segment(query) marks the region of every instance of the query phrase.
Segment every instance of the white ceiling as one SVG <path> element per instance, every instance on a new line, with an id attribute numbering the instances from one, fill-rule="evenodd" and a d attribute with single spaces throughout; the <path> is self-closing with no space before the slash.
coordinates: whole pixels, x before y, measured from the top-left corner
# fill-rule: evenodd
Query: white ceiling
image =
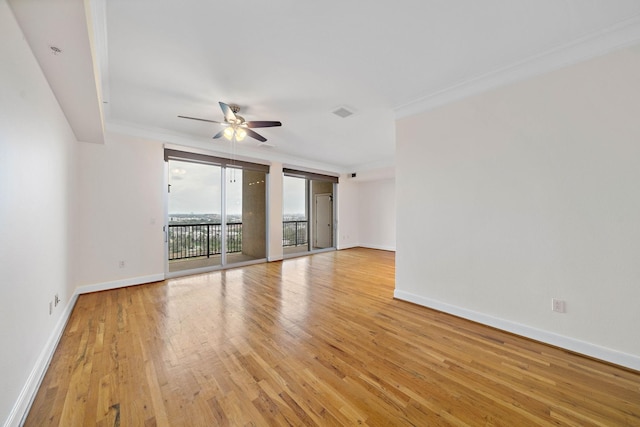
<path id="1" fill-rule="evenodd" d="M 348 172 L 394 165 L 394 118 L 412 114 L 490 88 L 594 56 L 640 41 L 640 1 L 636 0 L 452 0 L 405 0 L 366 2 L 327 0 L 318 3 L 295 0 L 240 0 L 234 3 L 205 0 L 89 0 L 89 32 L 100 77 L 96 91 L 103 100 L 106 129 L 227 153 L 230 145 L 225 139 L 211 140 L 219 126 L 177 118 L 178 114 L 221 121 L 218 101 L 239 104 L 246 120 L 281 120 L 282 128 L 257 129 L 275 147 L 261 147 L 250 138 L 239 144 L 238 154 L 336 172 Z M 60 19 L 49 25 L 40 25 L 57 2 L 81 4 L 83 0 L 8 0 L 50 82 L 61 72 L 42 61 L 37 51 L 39 45 L 55 43 L 57 35 L 75 29 L 80 36 L 87 23 Z M 341 105 L 355 110 L 354 115 L 344 120 L 330 113 Z M 36 4 L 41 13 L 19 13 L 24 3 Z M 55 96 L 72 98 L 68 85 Z M 70 58 L 67 68 L 72 69 L 77 59 Z M 43 58 L 51 55 L 44 49 Z"/>
<path id="2" fill-rule="evenodd" d="M 33 0 L 8 0 L 11 8 L 61 107 L 78 140 L 102 143 L 104 139 L 103 117 L 99 92 L 99 87 L 96 76 L 89 34 L 90 25 L 87 21 L 83 2 L 75 0 L 55 0 L 44 2 Z M 52 47 L 62 49 L 59 53 L 52 51 Z"/>

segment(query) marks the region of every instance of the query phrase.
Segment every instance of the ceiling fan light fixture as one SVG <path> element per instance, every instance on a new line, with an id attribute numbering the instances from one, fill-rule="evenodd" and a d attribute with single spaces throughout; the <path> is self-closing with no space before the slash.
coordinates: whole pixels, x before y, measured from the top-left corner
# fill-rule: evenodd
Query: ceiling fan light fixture
<path id="1" fill-rule="evenodd" d="M 178 117 L 181 118 L 219 124 L 225 128 L 214 135 L 212 139 L 217 139 L 224 136 L 227 140 L 242 141 L 248 136 L 261 142 L 266 142 L 267 139 L 249 128 L 258 128 L 282 126 L 281 121 L 245 121 L 244 117 L 237 114 L 240 110 L 239 106 L 233 104 L 229 105 L 222 102 L 218 102 L 224 114 L 224 121 L 222 122 L 206 119 L 179 115 Z"/>
<path id="2" fill-rule="evenodd" d="M 246 130 L 241 127 L 238 127 L 236 130 L 236 139 L 237 141 L 241 141 L 245 138 L 247 134 Z"/>

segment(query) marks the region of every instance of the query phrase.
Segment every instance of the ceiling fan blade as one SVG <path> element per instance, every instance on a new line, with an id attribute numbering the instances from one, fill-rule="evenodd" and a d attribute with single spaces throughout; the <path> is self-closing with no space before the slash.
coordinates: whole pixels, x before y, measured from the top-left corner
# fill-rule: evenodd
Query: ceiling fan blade
<path id="1" fill-rule="evenodd" d="M 282 123 L 279 121 L 249 121 L 245 123 L 248 128 L 260 128 L 271 127 L 282 126 Z"/>
<path id="2" fill-rule="evenodd" d="M 223 136 L 225 129 L 222 130 L 213 136 L 213 139 L 217 139 Z"/>
<path id="3" fill-rule="evenodd" d="M 253 138 L 262 142 L 266 142 L 268 140 L 256 132 L 248 128 L 243 129 L 247 132 L 247 135 Z"/>
<path id="4" fill-rule="evenodd" d="M 220 124 L 220 122 L 206 119 L 192 117 L 184 116 L 180 116 L 180 115 L 177 117 L 181 118 L 194 120 L 201 121 L 205 122 L 216 123 Z"/>
<path id="5" fill-rule="evenodd" d="M 222 110 L 224 115 L 227 122 L 235 122 L 237 119 L 235 114 L 232 109 L 229 105 L 222 102 L 218 102 Z"/>

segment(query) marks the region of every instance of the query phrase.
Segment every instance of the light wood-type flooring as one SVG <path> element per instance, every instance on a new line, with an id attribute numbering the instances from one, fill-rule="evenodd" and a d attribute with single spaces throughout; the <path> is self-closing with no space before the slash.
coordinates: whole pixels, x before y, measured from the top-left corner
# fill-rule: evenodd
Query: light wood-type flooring
<path id="1" fill-rule="evenodd" d="M 393 298 L 394 282 L 394 253 L 367 249 L 349 249 L 80 296 L 27 420 L 26 426 L 205 426 L 330 425 L 469 426 L 640 426 L 640 374 L 574 354 Z"/>

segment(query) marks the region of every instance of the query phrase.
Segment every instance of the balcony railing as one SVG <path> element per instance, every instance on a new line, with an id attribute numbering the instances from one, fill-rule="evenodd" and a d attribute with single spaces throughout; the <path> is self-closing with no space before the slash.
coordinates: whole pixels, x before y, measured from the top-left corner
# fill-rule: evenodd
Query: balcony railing
<path id="1" fill-rule="evenodd" d="M 222 224 L 169 224 L 169 260 L 174 260 L 199 257 L 208 257 L 221 254 L 221 246 Z M 226 243 L 227 253 L 237 253 L 242 252 L 242 223 L 226 223 Z"/>
<path id="2" fill-rule="evenodd" d="M 201 257 L 209 257 L 221 254 L 222 247 L 221 243 L 222 229 L 222 224 L 216 223 L 207 223 L 205 224 L 170 224 L 168 236 L 169 260 L 176 260 Z M 308 221 L 290 220 L 292 221 L 283 221 L 283 234 L 282 243 L 284 247 L 301 246 L 308 244 Z M 227 253 L 242 253 L 242 223 L 226 223 L 226 243 Z"/>
<path id="3" fill-rule="evenodd" d="M 283 247 L 299 246 L 308 244 L 308 221 L 291 220 L 289 221 L 283 221 Z"/>

